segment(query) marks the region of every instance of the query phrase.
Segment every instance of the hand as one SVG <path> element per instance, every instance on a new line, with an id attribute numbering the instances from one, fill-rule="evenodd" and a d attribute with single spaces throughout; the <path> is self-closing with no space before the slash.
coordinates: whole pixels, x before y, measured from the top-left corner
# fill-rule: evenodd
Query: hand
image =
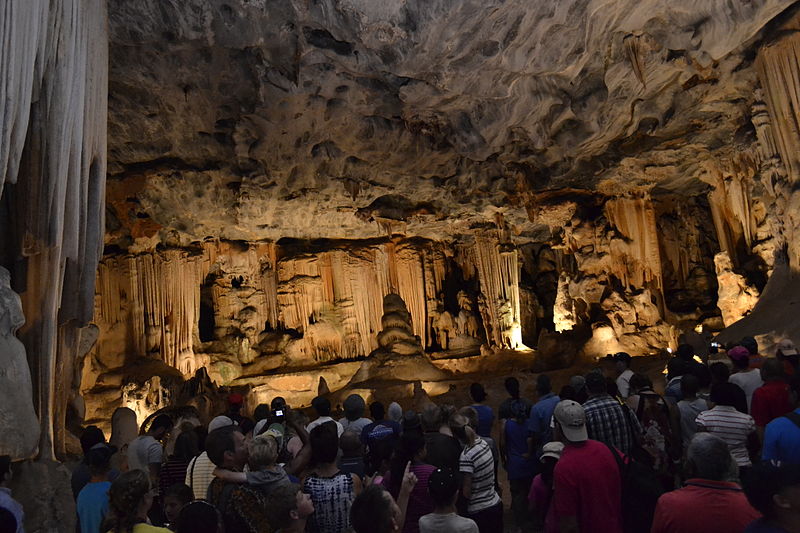
<path id="1" fill-rule="evenodd" d="M 409 461 L 406 466 L 404 471 L 403 478 L 401 485 L 401 492 L 409 493 L 412 491 L 418 480 L 418 479 L 414 473 L 410 471 L 411 462 Z"/>
<path id="2" fill-rule="evenodd" d="M 219 467 L 217 467 L 212 471 L 213 476 L 218 477 L 222 477 L 222 474 L 224 471 L 225 470 Z"/>

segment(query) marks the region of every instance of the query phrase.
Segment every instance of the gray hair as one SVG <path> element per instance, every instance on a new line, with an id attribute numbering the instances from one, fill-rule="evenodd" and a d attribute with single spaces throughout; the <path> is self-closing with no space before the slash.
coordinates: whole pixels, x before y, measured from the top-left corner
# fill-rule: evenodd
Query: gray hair
<path id="1" fill-rule="evenodd" d="M 695 477 L 718 481 L 730 480 L 738 475 L 736 464 L 731 455 L 727 444 L 721 438 L 706 432 L 700 432 L 695 434 L 689 446 L 687 453 L 687 461 L 691 464 Z"/>

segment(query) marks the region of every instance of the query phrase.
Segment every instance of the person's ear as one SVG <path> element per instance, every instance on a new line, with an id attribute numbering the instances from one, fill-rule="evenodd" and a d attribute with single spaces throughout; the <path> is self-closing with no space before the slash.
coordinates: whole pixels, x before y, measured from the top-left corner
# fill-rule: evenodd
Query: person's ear
<path id="1" fill-rule="evenodd" d="M 290 518 L 293 520 L 299 520 L 300 518 L 299 513 L 297 509 L 294 509 L 290 511 Z"/>

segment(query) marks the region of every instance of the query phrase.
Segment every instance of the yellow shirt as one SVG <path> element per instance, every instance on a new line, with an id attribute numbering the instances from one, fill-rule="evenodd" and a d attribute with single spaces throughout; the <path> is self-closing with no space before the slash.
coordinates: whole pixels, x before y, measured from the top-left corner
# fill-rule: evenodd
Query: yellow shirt
<path id="1" fill-rule="evenodd" d="M 169 529 L 165 528 L 158 527 L 143 523 L 140 523 L 135 525 L 133 529 L 133 533 L 172 533 Z M 107 533 L 112 533 L 113 529 L 112 531 Z"/>

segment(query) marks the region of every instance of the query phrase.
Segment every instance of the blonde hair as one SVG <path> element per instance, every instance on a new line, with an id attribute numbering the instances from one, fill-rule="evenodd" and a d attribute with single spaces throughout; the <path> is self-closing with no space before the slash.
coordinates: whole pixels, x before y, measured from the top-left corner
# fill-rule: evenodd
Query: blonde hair
<path id="1" fill-rule="evenodd" d="M 249 447 L 249 465 L 252 470 L 259 470 L 274 465 L 277 460 L 278 454 L 278 448 L 276 439 L 270 435 L 262 434 L 254 438 Z"/>

